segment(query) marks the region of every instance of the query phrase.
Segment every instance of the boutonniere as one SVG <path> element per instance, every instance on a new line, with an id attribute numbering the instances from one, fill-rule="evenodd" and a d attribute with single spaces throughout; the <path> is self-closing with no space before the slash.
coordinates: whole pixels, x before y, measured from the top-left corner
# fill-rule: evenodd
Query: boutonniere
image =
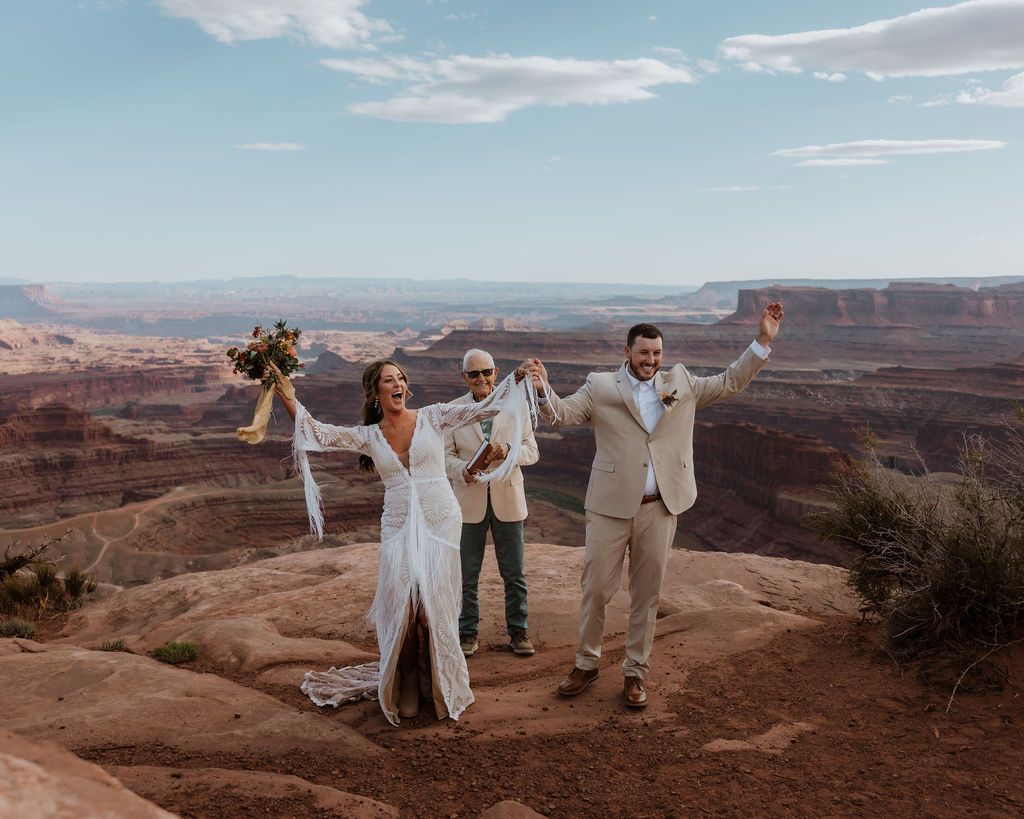
<path id="1" fill-rule="evenodd" d="M 663 390 L 660 394 L 660 398 L 661 402 L 667 409 L 671 409 L 680 399 L 676 396 L 677 390 L 673 389 L 671 393 L 668 393 Z"/>

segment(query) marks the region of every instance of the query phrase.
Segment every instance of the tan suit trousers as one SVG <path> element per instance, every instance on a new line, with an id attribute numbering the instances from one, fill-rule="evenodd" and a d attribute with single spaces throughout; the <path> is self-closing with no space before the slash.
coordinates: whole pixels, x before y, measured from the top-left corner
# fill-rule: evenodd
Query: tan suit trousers
<path id="1" fill-rule="evenodd" d="M 651 652 L 662 585 L 671 546 L 676 531 L 677 517 L 660 500 L 641 505 L 635 516 L 628 519 L 614 518 L 586 510 L 586 543 L 581 585 L 582 591 L 576 666 L 587 671 L 598 666 L 604 629 L 606 606 L 620 586 L 623 562 L 628 549 L 629 555 L 628 575 L 630 598 L 630 608 L 625 647 L 626 655 L 622 665 L 623 675 L 645 679 L 649 671 L 648 659 Z"/>

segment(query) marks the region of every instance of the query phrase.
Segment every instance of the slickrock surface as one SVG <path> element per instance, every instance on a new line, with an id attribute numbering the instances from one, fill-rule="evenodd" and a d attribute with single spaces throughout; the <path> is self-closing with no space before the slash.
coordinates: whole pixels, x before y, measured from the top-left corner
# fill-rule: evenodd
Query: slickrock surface
<path id="1" fill-rule="evenodd" d="M 364 619 L 376 582 L 377 544 L 361 543 L 284 555 L 233 568 L 190 574 L 108 594 L 72 614 L 59 634 L 44 628 L 40 641 L 0 639 L 0 689 L 6 692 L 0 727 L 28 741 L 50 741 L 105 769 L 141 796 L 183 817 L 377 817 L 781 815 L 882 816 L 915 804 L 922 816 L 1015 816 L 1024 804 L 1019 726 L 1024 723 L 1024 649 L 1006 650 L 952 693 L 961 669 L 936 679 L 937 667 L 901 668 L 882 652 L 878 627 L 858 623 L 841 568 L 752 555 L 673 551 L 664 588 L 648 687 L 650 706 L 628 712 L 621 703 L 623 644 L 627 599 L 621 589 L 609 607 L 600 677 L 579 697 L 561 698 L 554 687 L 573 664 L 582 549 L 537 543 L 527 545 L 531 637 L 539 651 L 529 658 L 512 655 L 504 631 L 501 579 L 490 556 L 481 579 L 481 650 L 468 661 L 476 701 L 459 721 L 436 721 L 425 711 L 396 729 L 386 723 L 375 701 L 318 709 L 297 689 L 305 671 L 375 659 L 375 637 Z M 184 638 L 202 644 L 200 660 L 173 669 L 146 656 L 158 644 Z M 101 640 L 123 639 L 132 653 L 95 651 Z M 7 799 L 25 799 L 25 780 L 16 778 Z M 915 679 L 926 672 L 940 683 L 928 689 Z"/>
<path id="2" fill-rule="evenodd" d="M 84 761 L 53 743 L 28 738 L 0 730 L 0 812 L 0 818 L 37 817 L 49 819 L 80 819 L 84 817 L 103 817 L 107 819 L 172 819 L 173 815 L 134 793 L 97 765 Z"/>

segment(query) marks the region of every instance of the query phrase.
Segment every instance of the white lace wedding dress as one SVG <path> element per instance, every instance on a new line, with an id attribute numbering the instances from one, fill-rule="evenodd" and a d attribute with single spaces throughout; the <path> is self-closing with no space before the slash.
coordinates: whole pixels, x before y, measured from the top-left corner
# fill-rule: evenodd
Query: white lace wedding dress
<path id="1" fill-rule="evenodd" d="M 457 621 L 461 597 L 461 568 L 460 563 L 461 511 L 444 471 L 443 431 L 479 421 L 503 411 L 516 415 L 522 424 L 531 407 L 527 382 L 517 386 L 511 374 L 483 401 L 472 404 L 434 404 L 418 410 L 407 470 L 376 425 L 343 427 L 320 423 L 297 402 L 294 447 L 296 465 L 305 485 L 312 531 L 323 534 L 319 492 L 310 472 L 306 452 L 336 449 L 354 451 L 370 456 L 385 486 L 378 582 L 375 596 L 367 617 L 375 625 L 380 653 L 379 680 L 364 666 L 308 673 L 301 689 L 318 705 L 335 705 L 363 697 L 376 684 L 378 698 L 386 719 L 397 726 L 397 668 L 399 651 L 410 623 L 411 612 L 421 605 L 429 623 L 429 647 L 434 705 L 438 718 L 449 716 L 455 719 L 474 701 L 465 658 L 460 648 Z M 517 463 L 519 435 L 505 463 L 510 467 L 487 475 L 491 479 Z"/>

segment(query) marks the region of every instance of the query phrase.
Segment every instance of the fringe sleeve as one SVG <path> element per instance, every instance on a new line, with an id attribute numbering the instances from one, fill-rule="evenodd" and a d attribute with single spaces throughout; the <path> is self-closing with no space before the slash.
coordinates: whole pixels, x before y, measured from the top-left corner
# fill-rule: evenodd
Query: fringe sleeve
<path id="1" fill-rule="evenodd" d="M 303 483 L 311 533 L 322 541 L 324 521 L 321 492 L 312 475 L 307 453 L 325 451 L 333 449 L 357 452 L 368 455 L 369 441 L 369 428 L 365 426 L 341 427 L 319 422 L 311 416 L 301 403 L 296 400 L 295 428 L 293 438 L 293 461 L 297 472 Z"/>

